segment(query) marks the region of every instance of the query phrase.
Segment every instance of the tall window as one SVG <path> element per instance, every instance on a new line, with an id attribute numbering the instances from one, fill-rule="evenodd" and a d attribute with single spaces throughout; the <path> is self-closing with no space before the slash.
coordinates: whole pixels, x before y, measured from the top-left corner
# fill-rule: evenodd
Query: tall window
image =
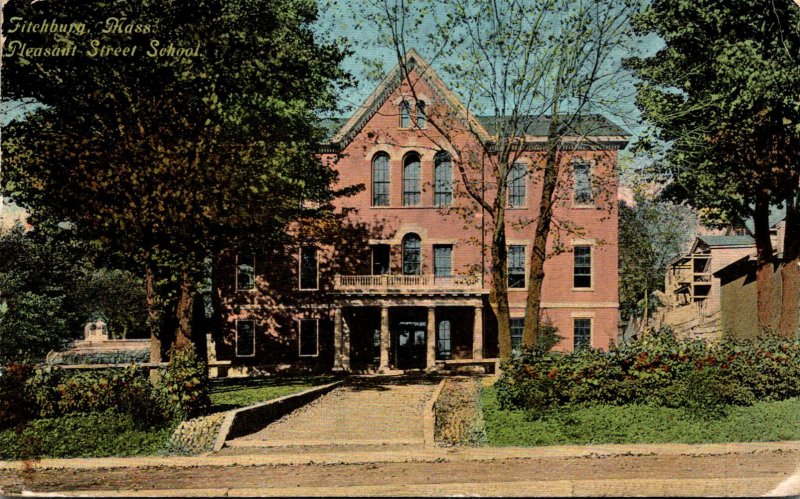
<path id="1" fill-rule="evenodd" d="M 372 202 L 373 206 L 389 206 L 390 181 L 389 156 L 385 153 L 378 153 L 373 157 L 372 164 Z"/>
<path id="2" fill-rule="evenodd" d="M 593 194 L 591 170 L 590 164 L 586 162 L 578 162 L 573 164 L 574 184 L 574 200 L 575 204 L 591 204 L 593 200 Z"/>
<path id="3" fill-rule="evenodd" d="M 299 355 L 302 357 L 318 355 L 318 329 L 319 323 L 318 319 L 300 319 L 299 324 Z"/>
<path id="4" fill-rule="evenodd" d="M 452 276 L 452 245 L 436 245 L 434 248 L 434 272 L 435 276 L 443 277 Z"/>
<path id="5" fill-rule="evenodd" d="M 524 327 L 524 318 L 510 318 L 511 341 L 511 345 L 513 350 L 519 349 L 521 345 Z"/>
<path id="6" fill-rule="evenodd" d="M 427 118 L 425 112 L 426 105 L 424 101 L 418 101 L 416 109 L 417 127 L 421 129 L 426 128 L 426 124 Z"/>
<path id="7" fill-rule="evenodd" d="M 582 349 L 591 347 L 591 318 L 574 318 L 574 345 L 573 350 L 576 351 Z"/>
<path id="8" fill-rule="evenodd" d="M 388 274 L 390 269 L 390 245 L 374 245 L 372 248 L 372 274 L 377 275 Z"/>
<path id="9" fill-rule="evenodd" d="M 313 290 L 318 289 L 318 263 L 317 248 L 310 246 L 305 246 L 300 248 L 300 290 Z"/>
<path id="10" fill-rule="evenodd" d="M 573 246 L 574 258 L 574 279 L 573 288 L 591 288 L 592 284 L 591 265 L 591 246 Z"/>
<path id="11" fill-rule="evenodd" d="M 237 258 L 236 289 L 239 290 L 251 290 L 255 289 L 255 259 L 253 255 L 248 253 L 238 253 Z"/>
<path id="12" fill-rule="evenodd" d="M 411 125 L 411 110 L 410 105 L 407 101 L 403 100 L 400 104 L 400 128 L 409 128 Z"/>
<path id="13" fill-rule="evenodd" d="M 441 207 L 449 206 L 452 201 L 452 194 L 453 190 L 452 183 L 452 162 L 449 153 L 442 151 L 435 156 L 435 174 L 434 197 L 434 206 Z"/>
<path id="14" fill-rule="evenodd" d="M 404 158 L 403 179 L 403 184 L 404 188 L 403 197 L 403 204 L 406 206 L 418 205 L 420 201 L 420 157 L 415 153 L 410 153 Z"/>
<path id="15" fill-rule="evenodd" d="M 421 239 L 415 234 L 407 234 L 403 240 L 402 246 L 403 254 L 403 275 L 419 275 L 421 272 Z"/>
<path id="16" fill-rule="evenodd" d="M 438 322 L 437 335 L 437 357 L 441 359 L 449 359 L 451 356 L 452 345 L 451 332 L 451 324 L 450 320 L 442 320 Z"/>
<path id="17" fill-rule="evenodd" d="M 236 356 L 254 356 L 255 352 L 255 322 L 252 320 L 236 320 Z"/>
<path id="18" fill-rule="evenodd" d="M 511 245 L 508 249 L 508 288 L 525 288 L 525 245 Z"/>
<path id="19" fill-rule="evenodd" d="M 508 203 L 510 207 L 521 207 L 525 206 L 526 200 L 526 188 L 527 168 L 524 163 L 514 163 L 511 168 L 508 177 Z"/>

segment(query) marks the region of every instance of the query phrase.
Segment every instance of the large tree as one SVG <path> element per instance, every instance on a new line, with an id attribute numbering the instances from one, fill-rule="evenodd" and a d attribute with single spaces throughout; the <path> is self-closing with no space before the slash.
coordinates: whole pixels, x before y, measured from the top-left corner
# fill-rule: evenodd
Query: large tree
<path id="1" fill-rule="evenodd" d="M 357 17 L 378 30 L 378 39 L 392 48 L 413 92 L 416 81 L 404 55 L 414 46 L 420 47 L 441 70 L 446 82 L 463 101 L 468 119 L 458 119 L 448 106 L 425 109 L 431 137 L 441 149 L 457 151 L 453 161 L 458 170 L 463 197 L 472 203 L 463 219 L 476 220 L 475 212 L 482 212 L 487 220 L 491 280 L 490 301 L 497 317 L 500 357 L 509 358 L 511 351 L 508 292 L 507 231 L 512 222 L 507 213 L 507 195 L 516 162 L 526 156 L 536 158 L 525 172 L 538 182 L 538 217 L 526 220 L 513 220 L 517 227 L 535 226 L 530 262 L 523 346 L 533 349 L 542 324 L 541 303 L 545 263 L 550 251 L 559 251 L 560 245 L 553 234 L 582 233 L 583 228 L 558 217 L 558 206 L 566 203 L 570 183 L 572 154 L 576 147 L 593 147 L 592 137 L 602 134 L 603 120 L 591 119 L 592 112 L 618 116 L 623 110 L 625 74 L 615 68 L 619 55 L 631 49 L 628 20 L 635 2 L 603 0 L 552 0 L 536 1 L 456 0 L 445 3 L 436 1 L 370 0 L 368 9 L 359 9 Z M 547 141 L 539 145 L 528 143 L 522 138 L 538 134 L 544 128 Z M 612 177 L 607 185 L 597 178 L 594 187 L 600 195 L 615 183 Z M 471 112 L 483 116 L 488 126 L 477 125 Z M 613 200 L 607 198 L 600 208 L 612 209 Z M 470 137 L 467 148 L 463 144 L 465 134 Z"/>
<path id="2" fill-rule="evenodd" d="M 3 29 L 7 36 L 3 70 L 5 98 L 34 100 L 43 106 L 4 130 L 5 187 L 16 202 L 31 210 L 33 223 L 70 222 L 80 236 L 121 257 L 146 280 L 152 360 L 160 360 L 159 310 L 167 309 L 165 289 L 173 289 L 175 344 L 190 342 L 193 303 L 204 266 L 214 252 L 251 234 L 269 239 L 293 220 L 308 213 L 306 200 L 318 206 L 330 200 L 335 173 L 316 159 L 314 146 L 323 133 L 316 123 L 317 114 L 333 107 L 335 87 L 347 79 L 339 65 L 345 52 L 333 44 L 318 43 L 312 29 L 317 13 L 314 0 L 237 0 L 161 1 L 143 0 L 30 2 L 11 0 L 6 7 Z M 21 23 L 53 23 L 83 23 L 84 28 L 62 33 L 21 31 Z M 61 57 L 46 57 L 35 52 L 22 52 L 20 42 L 30 47 L 61 48 L 75 52 Z M 103 56 L 100 48 L 128 50 Z"/>
<path id="3" fill-rule="evenodd" d="M 637 100 L 646 120 L 654 127 L 654 144 L 660 144 L 661 159 L 675 179 L 669 190 L 675 198 L 688 200 L 703 211 L 707 220 L 719 222 L 740 217 L 752 217 L 754 221 L 757 258 L 758 316 L 761 329 L 774 328 L 774 294 L 773 283 L 774 249 L 771 245 L 769 219 L 771 205 L 786 205 L 788 209 L 783 272 L 783 297 L 779 329 L 787 336 L 796 334 L 800 292 L 798 209 L 797 205 L 800 170 L 800 36 L 800 8 L 791 0 L 737 0 L 654 0 L 636 17 L 635 26 L 643 34 L 658 34 L 666 45 L 652 57 L 631 60 L 630 65 L 641 79 Z"/>

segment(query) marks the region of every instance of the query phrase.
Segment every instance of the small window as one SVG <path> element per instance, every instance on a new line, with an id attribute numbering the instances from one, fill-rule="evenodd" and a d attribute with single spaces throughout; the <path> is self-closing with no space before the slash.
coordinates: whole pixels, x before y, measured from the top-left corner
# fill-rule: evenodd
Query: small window
<path id="1" fill-rule="evenodd" d="M 452 162 L 449 153 L 442 151 L 435 156 L 435 174 L 434 197 L 434 205 L 438 207 L 442 207 L 451 206 L 453 189 L 452 182 Z"/>
<path id="2" fill-rule="evenodd" d="M 510 318 L 511 344 L 512 350 L 517 350 L 521 348 L 524 326 L 524 318 Z"/>
<path id="3" fill-rule="evenodd" d="M 372 163 L 372 202 L 373 206 L 388 206 L 390 195 L 390 180 L 389 157 L 386 153 L 379 153 L 374 156 Z"/>
<path id="4" fill-rule="evenodd" d="M 318 265 L 317 248 L 312 246 L 305 246 L 300 248 L 300 290 L 314 290 L 318 289 Z"/>
<path id="5" fill-rule="evenodd" d="M 253 255 L 246 253 L 238 253 L 237 258 L 236 289 L 240 291 L 247 290 L 251 290 L 255 289 L 255 259 Z"/>
<path id="6" fill-rule="evenodd" d="M 592 288 L 591 263 L 591 246 L 573 246 L 574 256 L 574 279 L 573 288 Z"/>
<path id="7" fill-rule="evenodd" d="M 318 355 L 318 329 L 319 323 L 318 319 L 300 319 L 299 324 L 299 355 L 302 357 L 312 357 Z"/>
<path id="8" fill-rule="evenodd" d="M 574 351 L 592 347 L 591 346 L 591 328 L 592 322 L 590 318 L 576 318 L 574 321 Z"/>
<path id="9" fill-rule="evenodd" d="M 427 117 L 425 111 L 426 106 L 424 101 L 418 101 L 417 104 L 416 114 L 417 122 L 417 127 L 421 129 L 426 128 Z"/>
<path id="10" fill-rule="evenodd" d="M 410 153 L 405 158 L 403 172 L 403 206 L 409 206 L 418 205 L 420 201 L 420 157 L 415 153 Z"/>
<path id="11" fill-rule="evenodd" d="M 521 245 L 512 245 L 509 246 L 507 258 L 508 260 L 508 288 L 525 288 L 525 246 Z"/>
<path id="12" fill-rule="evenodd" d="M 241 357 L 255 356 L 255 324 L 254 320 L 236 320 L 236 356 Z"/>
<path id="13" fill-rule="evenodd" d="M 593 203 L 593 192 L 591 170 L 590 164 L 586 162 L 578 162 L 573 164 L 574 180 L 574 203 L 580 205 L 588 205 Z"/>
<path id="14" fill-rule="evenodd" d="M 403 240 L 403 275 L 420 275 L 421 271 L 421 239 L 415 234 L 407 234 Z"/>
<path id="15" fill-rule="evenodd" d="M 434 245 L 434 274 L 438 277 L 448 277 L 452 275 L 452 245 Z"/>
<path id="16" fill-rule="evenodd" d="M 438 322 L 437 335 L 437 358 L 442 359 L 449 359 L 451 356 L 452 343 L 451 332 L 451 324 L 450 320 L 442 320 Z"/>
<path id="17" fill-rule="evenodd" d="M 526 188 L 527 168 L 524 163 L 514 163 L 511 168 L 508 177 L 508 203 L 510 207 L 523 207 L 526 203 Z"/>
<path id="18" fill-rule="evenodd" d="M 378 275 L 389 274 L 390 270 L 390 245 L 374 245 L 372 248 L 372 275 Z"/>
<path id="19" fill-rule="evenodd" d="M 400 104 L 400 128 L 410 128 L 411 124 L 411 112 L 410 105 L 407 101 L 403 100 Z"/>

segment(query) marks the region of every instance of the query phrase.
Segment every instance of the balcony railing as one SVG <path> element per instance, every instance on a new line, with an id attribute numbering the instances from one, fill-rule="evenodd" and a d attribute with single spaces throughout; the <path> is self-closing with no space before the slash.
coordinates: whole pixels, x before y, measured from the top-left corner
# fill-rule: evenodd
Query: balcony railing
<path id="1" fill-rule="evenodd" d="M 429 275 L 385 275 L 354 275 L 348 276 L 336 275 L 334 281 L 334 289 L 338 291 L 359 291 L 418 290 L 422 291 L 451 290 L 478 290 L 482 288 L 480 275 L 441 276 Z"/>

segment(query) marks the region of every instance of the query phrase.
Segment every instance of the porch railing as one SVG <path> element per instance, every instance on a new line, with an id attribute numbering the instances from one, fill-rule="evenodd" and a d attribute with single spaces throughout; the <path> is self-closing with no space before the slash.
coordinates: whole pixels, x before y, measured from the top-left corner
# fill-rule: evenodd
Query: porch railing
<path id="1" fill-rule="evenodd" d="M 408 290 L 461 290 L 466 289 L 470 290 L 481 289 L 480 275 L 437 276 L 433 275 L 385 275 L 352 275 L 348 276 L 336 275 L 334 281 L 334 289 L 344 291 L 381 291 L 397 289 Z"/>

